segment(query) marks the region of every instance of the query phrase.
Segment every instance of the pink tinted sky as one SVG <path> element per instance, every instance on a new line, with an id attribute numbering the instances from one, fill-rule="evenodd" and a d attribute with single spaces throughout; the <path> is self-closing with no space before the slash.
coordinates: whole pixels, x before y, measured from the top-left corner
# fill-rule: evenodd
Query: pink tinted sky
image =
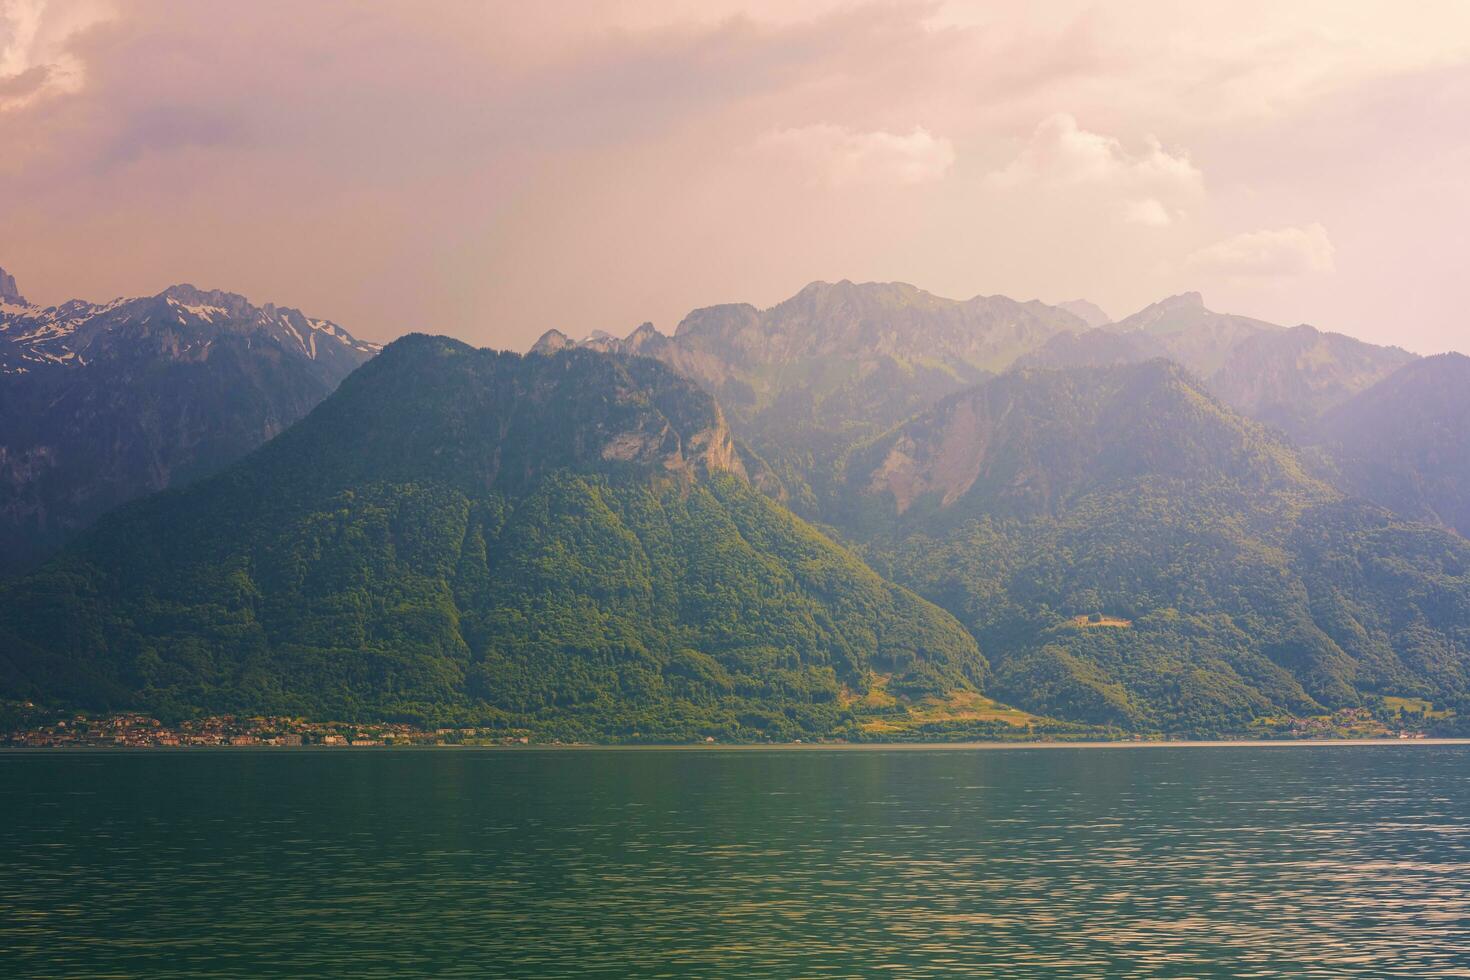
<path id="1" fill-rule="evenodd" d="M 947 296 L 1088 297 L 1119 316 L 1169 293 L 1199 288 L 1212 308 L 1332 329 L 1424 352 L 1470 348 L 1462 289 L 1470 230 L 1470 4 L 1462 0 L 1153 2 L 672 2 L 406 3 L 0 1 L 0 260 L 35 302 L 146 293 L 182 280 L 300 307 L 375 340 L 422 328 L 489 345 L 523 348 L 545 329 L 626 331 L 647 318 L 668 331 L 689 308 L 729 300 L 771 305 L 813 279 L 904 280 Z"/>

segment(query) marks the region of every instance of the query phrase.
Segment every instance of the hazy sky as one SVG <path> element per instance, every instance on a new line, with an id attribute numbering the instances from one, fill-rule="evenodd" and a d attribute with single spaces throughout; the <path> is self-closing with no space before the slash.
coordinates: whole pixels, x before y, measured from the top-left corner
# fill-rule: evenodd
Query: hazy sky
<path id="1" fill-rule="evenodd" d="M 0 0 L 0 260 L 34 302 L 146 293 L 182 280 L 300 307 L 377 341 L 422 328 L 489 345 L 523 348 L 545 329 L 627 331 L 647 318 L 669 331 L 689 308 L 732 300 L 771 305 L 813 279 L 904 280 L 946 296 L 1088 297 L 1118 317 L 1169 293 L 1199 288 L 1212 308 L 1332 329 L 1425 352 L 1470 348 L 1464 282 L 1470 239 L 1470 1 L 1273 0 L 1078 2 L 670 2 L 402 3 Z"/>

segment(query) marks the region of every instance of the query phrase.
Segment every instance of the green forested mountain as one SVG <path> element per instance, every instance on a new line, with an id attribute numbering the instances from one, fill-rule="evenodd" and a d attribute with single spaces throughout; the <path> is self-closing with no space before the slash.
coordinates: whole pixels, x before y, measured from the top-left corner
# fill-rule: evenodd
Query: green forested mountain
<path id="1" fill-rule="evenodd" d="M 27 303 L 0 269 L 0 577 L 34 565 L 107 510 L 127 500 L 218 471 L 302 417 L 378 347 L 357 340 L 336 324 L 272 305 L 254 306 L 238 295 L 177 285 L 155 296 L 98 304 L 79 301 L 48 307 Z"/>
<path id="2" fill-rule="evenodd" d="M 1243 731 L 1255 719 L 1356 705 L 1376 695 L 1407 695 L 1456 702 L 1470 694 L 1470 545 L 1459 537 L 1354 502 L 1308 475 L 1294 451 L 1261 426 L 1232 412 L 1173 363 L 1154 361 L 1121 367 L 1011 372 L 957 395 L 851 454 L 846 464 L 842 509 L 832 518 L 849 536 L 864 541 L 874 566 L 958 615 L 988 651 L 995 669 L 994 692 L 1004 700 L 1041 713 L 1140 728 L 1197 733 Z"/>
<path id="3" fill-rule="evenodd" d="M 130 504 L 104 519 L 40 570 L 0 588 L 0 685 L 7 696 L 146 708 L 166 714 L 243 711 L 525 726 L 563 733 L 692 737 L 704 732 L 751 736 L 832 730 L 843 723 L 846 703 L 880 679 L 888 692 L 909 696 L 979 687 L 989 669 L 974 641 L 949 614 L 878 577 L 856 558 L 750 487 L 740 453 L 713 398 L 656 361 L 577 350 L 524 356 L 475 349 L 440 337 L 410 336 L 392 344 L 295 427 L 214 478 Z"/>

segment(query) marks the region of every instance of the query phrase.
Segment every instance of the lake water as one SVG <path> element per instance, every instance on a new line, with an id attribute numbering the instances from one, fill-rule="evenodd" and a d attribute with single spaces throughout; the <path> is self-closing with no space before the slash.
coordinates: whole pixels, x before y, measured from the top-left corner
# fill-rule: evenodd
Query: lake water
<path id="1" fill-rule="evenodd" d="M 0 754 L 0 977 L 163 977 L 319 976 L 672 977 L 1431 977 L 1470 976 L 1470 747 L 1461 745 L 883 750 L 568 750 L 15 752 Z"/>

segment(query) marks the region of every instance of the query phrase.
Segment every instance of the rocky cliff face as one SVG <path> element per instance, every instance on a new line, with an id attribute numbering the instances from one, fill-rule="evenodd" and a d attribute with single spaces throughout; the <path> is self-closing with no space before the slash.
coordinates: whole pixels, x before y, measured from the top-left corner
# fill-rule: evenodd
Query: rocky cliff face
<path id="1" fill-rule="evenodd" d="M 1307 477 L 1286 450 L 1263 438 L 1258 426 L 1239 417 L 1200 390 L 1197 381 L 1176 365 L 1156 359 L 1139 365 L 1068 371 L 1014 371 L 950 397 L 881 438 L 854 451 L 846 464 L 847 496 L 890 498 L 893 513 L 900 516 L 922 502 L 925 515 L 963 503 L 968 511 L 1005 516 L 1035 516 L 1054 513 L 1092 489 L 1142 478 L 1193 480 L 1235 479 L 1262 485 L 1287 485 L 1326 490 Z"/>
<path id="2" fill-rule="evenodd" d="M 705 390 L 656 361 L 573 348 L 520 354 L 475 348 L 447 338 L 413 334 L 393 342 L 376 360 L 344 382 L 340 394 L 314 413 L 315 454 L 323 455 L 321 469 L 344 481 L 374 478 L 439 480 L 468 492 L 520 493 L 554 470 L 624 473 L 693 480 L 727 472 L 744 478 L 746 470 L 720 408 Z M 294 428 L 282 440 L 302 438 Z M 328 429 L 339 434 L 334 440 L 321 435 Z"/>
<path id="3" fill-rule="evenodd" d="M 0 304 L 23 306 L 29 305 L 24 297 L 19 292 L 14 276 L 7 273 L 4 269 L 0 267 Z"/>

